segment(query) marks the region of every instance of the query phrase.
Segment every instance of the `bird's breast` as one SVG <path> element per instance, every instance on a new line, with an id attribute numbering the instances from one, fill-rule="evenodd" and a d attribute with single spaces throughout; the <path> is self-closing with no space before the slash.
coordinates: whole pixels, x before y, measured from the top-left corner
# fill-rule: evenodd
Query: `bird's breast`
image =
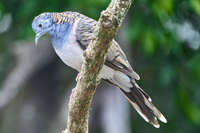
<path id="1" fill-rule="evenodd" d="M 77 27 L 77 21 L 75 24 L 71 25 L 73 27 L 69 28 L 68 26 L 68 31 L 69 29 L 71 30 L 63 33 L 65 33 L 64 35 L 60 37 L 62 41 L 58 41 L 58 39 L 55 39 L 53 42 L 52 40 L 53 46 L 57 54 L 64 63 L 69 66 L 77 70 L 78 71 L 80 71 L 83 60 L 83 51 L 80 47 L 78 43 L 76 38 L 76 34 L 75 30 Z M 61 45 L 58 44 L 61 43 Z M 58 47 L 59 46 L 61 47 Z"/>
<path id="2" fill-rule="evenodd" d="M 83 59 L 83 50 L 78 46 L 77 42 L 69 42 L 73 40 L 70 40 L 65 43 L 67 43 L 64 47 L 60 49 L 56 49 L 56 52 L 57 54 L 65 64 L 77 70 L 78 71 L 80 71 Z"/>

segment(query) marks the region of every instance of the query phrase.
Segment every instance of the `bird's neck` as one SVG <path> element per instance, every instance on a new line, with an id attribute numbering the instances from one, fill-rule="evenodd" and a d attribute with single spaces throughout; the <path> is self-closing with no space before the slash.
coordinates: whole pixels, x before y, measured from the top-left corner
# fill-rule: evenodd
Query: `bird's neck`
<path id="1" fill-rule="evenodd" d="M 55 24 L 53 27 L 53 29 L 50 34 L 51 40 L 54 48 L 59 49 L 60 49 L 64 46 L 67 39 L 68 39 L 73 27 L 73 24 L 71 23 L 65 23 L 63 24 Z"/>

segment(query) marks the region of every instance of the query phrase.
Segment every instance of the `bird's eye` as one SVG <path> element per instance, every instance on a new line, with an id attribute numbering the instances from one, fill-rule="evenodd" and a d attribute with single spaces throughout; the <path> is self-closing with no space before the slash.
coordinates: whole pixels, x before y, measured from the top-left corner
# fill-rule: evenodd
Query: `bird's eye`
<path id="1" fill-rule="evenodd" d="M 42 28 L 42 24 L 37 25 L 41 28 Z"/>

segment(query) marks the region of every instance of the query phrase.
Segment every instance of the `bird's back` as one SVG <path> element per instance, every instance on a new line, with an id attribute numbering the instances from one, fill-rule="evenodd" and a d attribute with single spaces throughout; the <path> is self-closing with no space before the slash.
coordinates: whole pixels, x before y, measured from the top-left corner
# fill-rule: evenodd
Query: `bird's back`
<path id="1" fill-rule="evenodd" d="M 139 75 L 135 72 L 133 70 L 127 59 L 126 55 L 125 54 L 120 47 L 118 43 L 114 40 L 113 39 L 112 44 L 108 51 L 107 56 L 105 63 L 105 65 L 106 65 L 117 70 L 122 72 L 126 74 L 134 79 L 138 80 L 140 79 Z M 80 14 L 79 20 L 76 32 L 77 41 L 78 41 L 81 47 L 81 48 L 85 50 L 89 44 L 92 39 L 94 39 L 94 35 L 96 24 L 97 26 L 97 21 L 88 17 L 84 15 Z"/>

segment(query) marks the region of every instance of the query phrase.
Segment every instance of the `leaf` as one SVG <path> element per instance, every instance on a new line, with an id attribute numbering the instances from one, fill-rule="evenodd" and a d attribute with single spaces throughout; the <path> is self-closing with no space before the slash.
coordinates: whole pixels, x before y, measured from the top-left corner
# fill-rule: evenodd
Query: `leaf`
<path id="1" fill-rule="evenodd" d="M 199 15 L 200 15 L 200 1 L 198 0 L 190 0 L 190 5 L 195 12 Z"/>
<path id="2" fill-rule="evenodd" d="M 157 45 L 157 44 L 155 40 L 155 36 L 154 38 L 153 32 L 152 32 L 148 30 L 144 32 L 142 37 L 143 47 L 144 51 L 148 54 L 151 55 L 155 52 Z"/>
<path id="3" fill-rule="evenodd" d="M 192 101 L 189 97 L 188 94 L 185 89 L 181 88 L 178 93 L 178 102 L 181 108 L 181 109 L 186 117 L 190 120 L 195 124 L 200 125 L 200 108 L 194 103 Z"/>
<path id="4" fill-rule="evenodd" d="M 188 61 L 187 65 L 188 71 L 189 69 L 192 73 L 192 76 L 196 78 L 194 79 L 196 79 L 200 80 L 200 54 L 196 54 L 192 59 Z"/>
<path id="5" fill-rule="evenodd" d="M 152 4 L 152 6 L 154 13 L 161 17 L 162 16 L 168 16 L 168 15 L 173 13 L 174 0 L 154 0 Z"/>

